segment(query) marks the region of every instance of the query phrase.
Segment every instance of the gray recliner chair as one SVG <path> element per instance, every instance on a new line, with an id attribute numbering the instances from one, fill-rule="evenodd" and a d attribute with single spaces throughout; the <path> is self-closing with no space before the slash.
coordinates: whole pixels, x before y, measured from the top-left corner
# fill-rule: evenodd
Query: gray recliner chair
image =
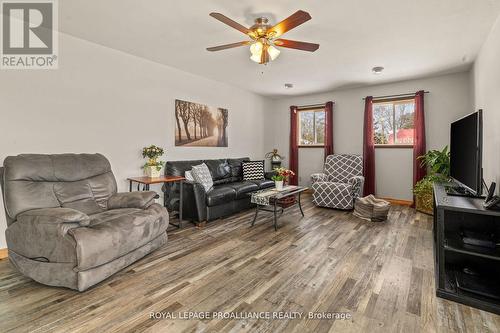
<path id="1" fill-rule="evenodd" d="M 154 202 L 155 192 L 141 192 L 117 193 L 117 185 L 108 160 L 100 154 L 71 154 L 49 155 L 28 154 L 8 157 L 4 160 L 4 167 L 0 169 L 0 177 L 8 226 L 6 236 L 10 261 L 23 274 L 43 284 L 66 287 L 83 291 L 136 261 L 166 243 L 169 218 L 167 210 L 162 206 Z"/>
<path id="2" fill-rule="evenodd" d="M 363 159 L 361 155 L 341 154 L 336 154 L 327 156 L 324 167 L 324 172 L 311 175 L 313 195 L 313 203 L 318 206 L 325 207 L 348 210 L 353 209 L 354 205 L 355 199 L 361 196 L 364 184 L 363 169 Z"/>

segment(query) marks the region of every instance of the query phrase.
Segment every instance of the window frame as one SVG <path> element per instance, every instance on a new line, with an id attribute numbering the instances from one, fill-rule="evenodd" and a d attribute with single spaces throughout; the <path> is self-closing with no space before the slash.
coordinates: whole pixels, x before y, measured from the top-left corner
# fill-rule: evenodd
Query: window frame
<path id="1" fill-rule="evenodd" d="M 326 112 L 325 107 L 313 107 L 309 108 L 301 108 L 297 109 L 297 144 L 298 148 L 323 148 L 325 147 L 325 143 L 305 144 L 301 144 L 301 120 L 300 113 L 303 112 L 314 112 L 313 123 L 313 132 L 315 136 L 315 142 L 316 140 L 316 112 L 323 112 L 325 115 L 325 122 L 326 120 Z"/>
<path id="2" fill-rule="evenodd" d="M 408 102 L 412 102 L 415 106 L 415 98 L 402 97 L 400 98 L 395 98 L 375 100 L 373 101 L 372 110 L 372 118 L 373 116 L 375 104 L 386 104 L 391 103 L 392 107 L 393 123 L 395 123 L 395 105 L 398 104 L 404 104 Z M 409 148 L 413 149 L 414 145 L 415 144 L 374 144 L 375 149 L 376 148 L 387 148 L 391 149 L 398 148 L 408 149 Z M 372 132 L 375 133 L 375 131 Z"/>

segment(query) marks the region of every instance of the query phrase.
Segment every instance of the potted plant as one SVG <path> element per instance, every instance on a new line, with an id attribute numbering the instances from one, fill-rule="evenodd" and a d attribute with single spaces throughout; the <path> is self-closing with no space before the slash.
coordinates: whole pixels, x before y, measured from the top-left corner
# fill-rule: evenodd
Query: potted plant
<path id="1" fill-rule="evenodd" d="M 163 148 L 158 147 L 152 144 L 151 146 L 143 148 L 142 155 L 145 159 L 147 156 L 148 160 L 143 166 L 146 176 L 153 178 L 160 177 L 160 172 L 162 168 L 165 163 L 162 161 L 158 161 L 158 158 L 164 154 Z"/>
<path id="2" fill-rule="evenodd" d="M 296 174 L 292 171 L 284 168 L 276 168 L 274 169 L 275 173 L 272 177 L 272 179 L 275 183 L 276 190 L 281 191 L 283 190 L 283 186 L 286 181 L 288 180 L 289 176 L 293 176 Z"/>
<path id="3" fill-rule="evenodd" d="M 415 197 L 415 205 L 417 210 L 432 215 L 433 213 L 433 182 L 448 182 L 450 178 L 449 176 L 450 172 L 450 153 L 447 146 L 442 150 L 432 150 L 423 155 L 416 158 L 421 161 L 421 166 L 426 166 L 429 170 L 429 174 L 421 180 L 417 182 L 413 190 Z"/>

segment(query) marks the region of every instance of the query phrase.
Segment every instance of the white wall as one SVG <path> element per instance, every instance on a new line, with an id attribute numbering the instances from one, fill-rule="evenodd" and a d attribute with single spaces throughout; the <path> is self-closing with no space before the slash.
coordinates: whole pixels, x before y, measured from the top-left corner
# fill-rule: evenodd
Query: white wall
<path id="1" fill-rule="evenodd" d="M 452 121 L 464 115 L 473 111 L 470 87 L 470 77 L 468 72 L 459 73 L 434 77 L 352 89 L 341 90 L 318 94 L 295 97 L 276 99 L 271 102 L 269 120 L 266 124 L 266 147 L 276 147 L 287 156 L 289 155 L 289 106 L 323 103 L 330 100 L 335 101 L 334 112 L 334 149 L 336 153 L 353 153 L 362 154 L 362 135 L 364 104 L 363 97 L 370 95 L 377 96 L 413 92 L 420 90 L 427 90 L 431 92 L 425 95 L 426 135 L 428 149 L 441 148 L 449 144 L 449 128 Z M 407 200 L 411 200 L 412 174 L 412 149 L 399 149 L 377 148 L 376 153 L 376 191 L 378 196 Z M 309 174 L 322 171 L 322 157 L 323 151 L 304 148 L 299 150 L 299 175 L 302 184 L 309 184 Z"/>
<path id="2" fill-rule="evenodd" d="M 265 99 L 248 92 L 95 44 L 60 34 L 60 66 L 58 70 L 14 71 L 0 71 L 0 162 L 8 155 L 28 153 L 101 152 L 110 159 L 120 190 L 128 190 L 125 178 L 142 174 L 140 167 L 144 162 L 140 154 L 142 147 L 155 144 L 166 148 L 166 160 L 248 156 L 262 159 L 264 152 L 264 117 Z M 228 148 L 216 148 L 174 147 L 174 99 L 181 99 L 229 109 Z M 3 212 L 3 204 L 0 204 L 0 248 L 6 248 L 4 236 L 6 224 Z"/>
<path id="3" fill-rule="evenodd" d="M 494 25 L 488 38 L 485 42 L 474 64 L 472 79 L 472 84 L 474 93 L 475 109 L 483 109 L 483 165 L 484 177 L 489 187 L 489 182 L 494 181 L 500 185 L 500 16 Z M 497 184 L 497 194 L 498 190 L 499 186 Z"/>

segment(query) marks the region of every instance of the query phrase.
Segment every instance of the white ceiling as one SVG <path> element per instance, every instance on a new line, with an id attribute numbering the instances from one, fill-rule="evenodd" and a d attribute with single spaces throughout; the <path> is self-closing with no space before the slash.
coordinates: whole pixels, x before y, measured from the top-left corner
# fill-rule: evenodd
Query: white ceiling
<path id="1" fill-rule="evenodd" d="M 338 88 L 387 82 L 463 70 L 470 66 L 500 12 L 500 0 L 325 0 L 293 1 L 276 0 L 272 1 L 199 0 L 183 1 L 151 0 L 65 0 L 60 2 L 59 25 L 62 32 L 189 72 L 237 86 L 266 96 L 296 95 L 331 90 Z M 208 16 L 211 11 L 219 12 L 246 26 L 252 25 L 254 17 L 265 15 L 275 24 L 299 9 L 307 11 L 313 16 L 311 20 L 285 34 L 284 38 L 320 43 L 320 49 L 314 53 L 283 48 L 279 58 L 265 67 L 250 61 L 248 46 L 212 53 L 205 50 L 206 47 L 246 40 L 245 35 Z M 381 65 L 387 68 L 382 75 L 373 75 L 370 68 Z M 285 90 L 284 83 L 294 83 L 294 89 Z"/>

